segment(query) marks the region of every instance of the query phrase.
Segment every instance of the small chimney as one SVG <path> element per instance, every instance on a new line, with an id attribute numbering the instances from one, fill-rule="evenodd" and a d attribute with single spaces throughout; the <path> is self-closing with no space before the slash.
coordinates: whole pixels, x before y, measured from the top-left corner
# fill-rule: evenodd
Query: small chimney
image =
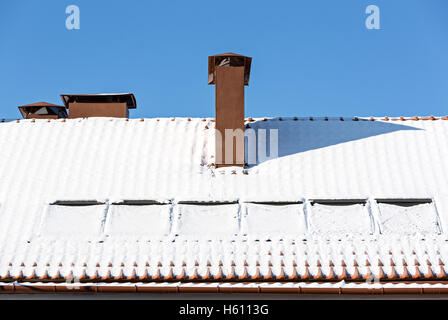
<path id="1" fill-rule="evenodd" d="M 249 85 L 250 70 L 252 58 L 232 53 L 225 53 L 208 57 L 208 85 L 215 85 L 215 106 L 216 128 L 215 142 L 216 144 L 215 152 L 216 162 L 216 167 L 237 166 L 244 166 L 245 161 L 244 156 L 244 86 Z"/>
<path id="2" fill-rule="evenodd" d="M 123 94 L 67 94 L 61 95 L 64 104 L 69 110 L 69 118 L 105 117 L 127 118 L 129 115 L 129 109 L 136 109 L 136 101 L 134 95 L 129 93 L 125 93 Z"/>
<path id="3" fill-rule="evenodd" d="M 67 114 L 65 106 L 55 105 L 50 103 L 44 102 L 39 102 L 37 103 L 20 106 L 18 108 L 21 114 L 24 119 L 50 119 L 67 118 Z"/>

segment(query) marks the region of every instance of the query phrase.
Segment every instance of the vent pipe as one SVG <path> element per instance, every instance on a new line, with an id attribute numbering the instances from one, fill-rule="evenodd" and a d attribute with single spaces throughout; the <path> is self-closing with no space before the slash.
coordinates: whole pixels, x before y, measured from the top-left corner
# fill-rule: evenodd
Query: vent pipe
<path id="1" fill-rule="evenodd" d="M 244 86 L 249 85 L 250 70 L 252 58 L 233 53 L 226 53 L 208 57 L 208 85 L 215 85 L 215 114 L 216 120 L 215 143 L 215 151 L 216 167 L 240 166 L 244 166 L 245 162 L 244 155 L 245 151 L 244 142 Z"/>

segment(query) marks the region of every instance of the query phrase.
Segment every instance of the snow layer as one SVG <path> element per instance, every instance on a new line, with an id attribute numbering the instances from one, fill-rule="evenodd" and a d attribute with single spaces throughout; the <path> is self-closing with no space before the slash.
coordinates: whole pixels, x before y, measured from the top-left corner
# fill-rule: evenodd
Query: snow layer
<path id="1" fill-rule="evenodd" d="M 418 234 L 422 235 L 429 234 L 436 234 L 440 232 L 439 225 L 433 203 L 426 203 L 409 206 L 404 206 L 393 204 L 381 203 L 379 204 L 381 225 L 381 233 L 391 235 L 395 234 L 398 235 L 414 235 Z"/>
<path id="2" fill-rule="evenodd" d="M 362 235 L 367 236 L 372 233 L 370 216 L 365 204 L 339 205 L 328 205 L 316 203 L 309 207 L 310 227 L 314 234 L 325 236 L 335 236 Z"/>
<path id="3" fill-rule="evenodd" d="M 213 238 L 231 238 L 239 233 L 239 206 L 236 204 L 229 204 L 227 205 L 180 205 L 176 206 L 176 211 L 174 223 L 174 234 L 183 237 L 196 239 Z"/>
<path id="4" fill-rule="evenodd" d="M 70 237 L 76 237 L 82 239 L 94 239 L 100 237 L 104 224 L 106 212 L 106 205 L 75 206 L 48 205 L 45 206 L 45 210 L 40 231 L 40 236 L 59 239 Z"/>
<path id="5" fill-rule="evenodd" d="M 306 222 L 303 210 L 303 204 L 281 205 L 275 205 L 255 204 L 249 203 L 244 206 L 244 213 L 242 219 L 242 226 L 241 230 L 242 234 L 247 234 L 249 237 L 257 239 L 270 239 L 277 238 L 284 239 L 304 236 L 306 232 Z"/>
<path id="6" fill-rule="evenodd" d="M 142 238 L 146 239 L 150 238 L 167 236 L 170 232 L 171 224 L 170 209 L 171 209 L 169 205 L 110 205 L 106 225 L 105 234 L 109 236 L 132 237 Z"/>
<path id="7" fill-rule="evenodd" d="M 448 121 L 339 121 L 276 119 L 248 123 L 254 130 L 277 129 L 279 136 L 279 158 L 261 162 L 245 170 L 238 168 L 214 168 L 214 122 L 209 119 L 124 119 L 91 118 L 59 120 L 25 120 L 0 124 L 0 276 L 58 274 L 94 275 L 121 274 L 144 273 L 168 275 L 172 264 L 179 275 L 185 261 L 186 275 L 218 273 L 220 262 L 224 273 L 231 273 L 234 264 L 235 273 L 243 275 L 246 263 L 249 274 L 278 274 L 284 264 L 286 273 L 296 268 L 298 273 L 318 274 L 319 263 L 323 272 L 330 273 L 330 260 L 334 265 L 334 274 L 341 275 L 345 263 L 348 272 L 354 272 L 355 261 L 359 266 L 359 272 L 371 271 L 374 275 L 412 272 L 440 274 L 448 260 L 447 234 L 448 206 Z M 413 221 L 409 212 L 399 219 L 404 228 L 383 227 L 389 234 L 372 233 L 369 216 L 357 207 L 344 211 L 307 208 L 303 215 L 310 222 L 306 240 L 301 236 L 287 240 L 255 241 L 241 236 L 239 205 L 244 206 L 245 201 L 260 202 L 295 202 L 308 199 L 379 199 L 435 199 L 442 233 L 432 228 L 434 220 L 428 213 L 417 213 L 420 220 Z M 49 203 L 62 199 L 103 201 L 112 205 L 113 199 L 170 201 L 175 204 L 182 200 L 211 202 L 216 201 L 240 201 L 229 209 L 213 215 L 213 210 L 190 207 L 172 213 L 175 230 L 156 241 L 135 241 L 134 235 L 143 235 L 146 216 L 129 213 L 128 223 L 110 222 L 109 236 L 99 241 L 91 241 L 104 231 L 104 218 L 101 210 L 87 214 L 84 208 L 44 209 Z M 292 230 L 279 221 L 271 226 L 287 234 Z M 261 220 L 246 225 L 248 231 L 263 227 Z M 158 218 L 150 221 L 156 226 L 160 221 L 160 234 L 165 234 L 165 224 Z M 381 225 L 380 216 L 374 213 L 375 224 Z M 335 230 L 339 232 L 337 242 L 331 239 Z M 378 266 L 378 260 L 384 265 L 383 271 Z M 407 262 L 407 269 L 399 265 Z M 296 229 L 302 233 L 302 224 Z M 173 239 L 173 232 L 180 235 Z"/>

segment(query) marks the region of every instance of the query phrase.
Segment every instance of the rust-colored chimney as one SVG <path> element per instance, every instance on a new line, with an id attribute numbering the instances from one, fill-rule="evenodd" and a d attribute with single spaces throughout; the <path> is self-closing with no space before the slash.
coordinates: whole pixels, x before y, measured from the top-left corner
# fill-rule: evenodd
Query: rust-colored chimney
<path id="1" fill-rule="evenodd" d="M 129 109 L 136 109 L 136 101 L 134 95 L 129 93 L 124 93 L 122 94 L 67 94 L 61 95 L 64 104 L 69 110 L 69 118 L 105 117 L 127 118 L 129 114 Z"/>
<path id="2" fill-rule="evenodd" d="M 216 167 L 235 166 L 244 166 L 244 86 L 249 85 L 250 70 L 252 58 L 232 53 L 225 53 L 208 57 L 208 84 L 215 84 L 215 110 L 216 124 L 215 141 L 216 145 L 215 149 Z"/>
<path id="3" fill-rule="evenodd" d="M 67 118 L 67 114 L 66 109 L 64 106 L 57 105 L 46 102 L 40 102 L 36 103 L 20 106 L 18 108 L 21 114 L 24 119 L 50 119 Z"/>

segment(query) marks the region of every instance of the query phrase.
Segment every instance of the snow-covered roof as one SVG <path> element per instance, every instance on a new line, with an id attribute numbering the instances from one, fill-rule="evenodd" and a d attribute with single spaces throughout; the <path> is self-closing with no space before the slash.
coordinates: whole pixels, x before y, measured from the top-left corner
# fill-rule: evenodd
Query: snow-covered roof
<path id="1" fill-rule="evenodd" d="M 242 168 L 214 168 L 214 123 L 212 119 L 177 118 L 173 119 L 130 119 L 91 118 L 87 119 L 23 120 L 0 124 L 0 281 L 63 281 L 68 277 L 90 282 L 103 281 L 190 281 L 199 280 L 282 281 L 398 279 L 433 280 L 445 277 L 448 260 L 448 122 L 441 118 L 407 119 L 312 119 L 296 118 L 254 119 L 246 123 L 252 129 L 278 129 L 279 157 Z"/>

